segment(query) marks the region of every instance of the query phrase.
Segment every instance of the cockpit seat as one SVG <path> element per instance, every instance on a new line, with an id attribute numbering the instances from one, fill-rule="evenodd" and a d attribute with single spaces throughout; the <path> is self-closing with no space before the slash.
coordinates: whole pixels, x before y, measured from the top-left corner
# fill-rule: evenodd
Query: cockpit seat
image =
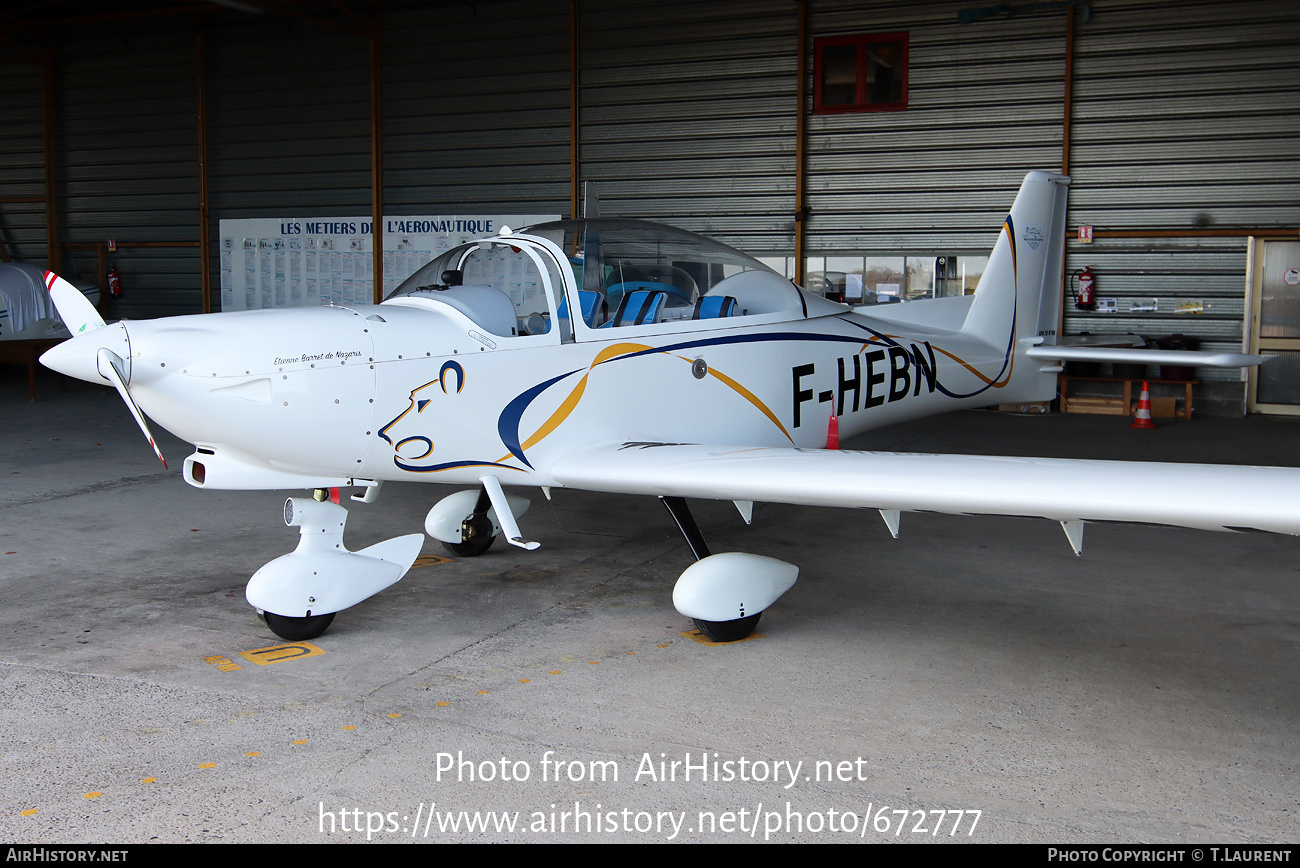
<path id="1" fill-rule="evenodd" d="M 737 305 L 735 298 L 730 296 L 703 296 L 696 302 L 692 317 L 694 320 L 730 317 L 735 314 Z"/>
<path id="2" fill-rule="evenodd" d="M 602 293 L 596 291 L 580 290 L 578 292 L 580 302 L 582 318 L 589 328 L 597 328 L 597 315 L 605 305 Z M 560 318 L 565 319 L 569 317 L 567 296 L 561 302 L 559 313 Z"/>
<path id="3" fill-rule="evenodd" d="M 614 317 L 602 327 L 616 327 L 653 324 L 658 322 L 668 295 L 662 291 L 636 290 L 623 295 Z"/>

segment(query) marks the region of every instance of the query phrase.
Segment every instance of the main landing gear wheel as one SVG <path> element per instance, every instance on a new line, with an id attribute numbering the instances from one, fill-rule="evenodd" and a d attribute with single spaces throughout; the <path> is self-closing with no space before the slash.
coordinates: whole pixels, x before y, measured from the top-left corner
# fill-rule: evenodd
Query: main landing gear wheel
<path id="1" fill-rule="evenodd" d="M 446 550 L 459 557 L 474 557 L 482 554 L 490 548 L 495 540 L 492 523 L 487 517 L 486 494 L 480 494 L 482 511 L 468 516 L 462 524 L 462 541 L 457 543 L 442 541 L 442 545 Z"/>
<path id="2" fill-rule="evenodd" d="M 460 557 L 472 557 L 480 555 L 487 551 L 495 543 L 496 536 L 486 536 L 459 543 L 451 543 L 442 541 L 442 546 L 449 552 Z"/>
<path id="3" fill-rule="evenodd" d="M 333 621 L 335 613 L 303 617 L 288 617 L 267 611 L 263 613 L 267 625 L 277 636 L 288 641 L 303 641 L 313 639 L 323 634 Z"/>
<path id="4" fill-rule="evenodd" d="M 739 619 L 724 621 L 708 621 L 697 618 L 693 620 L 698 630 L 711 640 L 715 642 L 729 642 L 741 640 L 749 636 L 757 626 L 762 613 Z"/>

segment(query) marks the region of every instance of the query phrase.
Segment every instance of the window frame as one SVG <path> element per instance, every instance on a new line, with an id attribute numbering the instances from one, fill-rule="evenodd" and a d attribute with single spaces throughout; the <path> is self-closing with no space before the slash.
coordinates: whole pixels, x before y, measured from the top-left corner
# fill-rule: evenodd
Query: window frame
<path id="1" fill-rule="evenodd" d="M 909 32 L 886 33 L 820 37 L 814 38 L 814 91 L 813 114 L 834 114 L 891 111 L 902 111 L 908 109 L 910 55 Z M 881 43 L 901 43 L 901 92 L 899 101 L 884 103 L 867 102 L 866 77 L 867 47 Z M 857 47 L 857 66 L 855 78 L 855 99 L 851 105 L 823 105 L 823 57 L 826 47 L 852 44 Z"/>

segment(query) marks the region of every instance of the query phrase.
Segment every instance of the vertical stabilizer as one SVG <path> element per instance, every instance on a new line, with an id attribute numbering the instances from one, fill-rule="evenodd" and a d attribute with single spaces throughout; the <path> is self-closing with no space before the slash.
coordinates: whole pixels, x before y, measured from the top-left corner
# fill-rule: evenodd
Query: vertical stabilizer
<path id="1" fill-rule="evenodd" d="M 1039 336 L 1054 344 L 1060 305 L 1067 195 L 1070 179 L 1066 176 L 1036 170 L 1027 175 L 990 256 L 989 262 L 979 282 L 963 331 L 1000 348 L 1016 341 Z"/>

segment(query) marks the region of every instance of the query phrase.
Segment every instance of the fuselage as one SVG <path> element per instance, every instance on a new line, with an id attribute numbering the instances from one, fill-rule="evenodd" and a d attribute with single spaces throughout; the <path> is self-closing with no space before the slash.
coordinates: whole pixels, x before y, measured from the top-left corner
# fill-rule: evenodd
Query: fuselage
<path id="1" fill-rule="evenodd" d="M 386 304 L 370 307 L 243 312 L 128 323 L 132 359 L 131 390 L 143 410 L 163 427 L 204 450 L 231 450 L 286 472 L 316 476 L 465 483 L 496 471 L 505 484 L 550 485 L 549 462 L 583 445 L 626 441 L 824 448 L 833 414 L 841 436 L 945 410 L 996 402 L 1012 361 L 1007 351 L 950 331 L 909 329 L 851 312 L 765 323 L 727 321 L 607 330 L 599 339 L 563 341 L 550 334 L 492 339 L 492 348 L 446 312 Z"/>
<path id="2" fill-rule="evenodd" d="M 1016 369 L 1018 341 L 1014 294 L 1002 307 L 973 311 L 971 297 L 881 306 L 878 318 L 811 295 L 753 259 L 696 235 L 623 221 L 611 225 L 561 224 L 463 245 L 420 270 L 381 305 L 244 311 L 119 324 L 81 335 L 51 353 L 50 361 L 69 374 L 97 380 L 96 346 L 104 345 L 121 358 L 131 394 L 147 416 L 197 448 L 186 464 L 187 482 L 216 488 L 307 488 L 349 484 L 353 480 L 473 483 L 489 472 L 508 485 L 553 485 L 549 465 L 587 445 L 629 442 L 825 448 L 833 422 L 839 436 L 951 409 L 1049 397 L 1055 379 Z M 978 331 L 962 327 L 967 318 L 986 324 Z"/>

